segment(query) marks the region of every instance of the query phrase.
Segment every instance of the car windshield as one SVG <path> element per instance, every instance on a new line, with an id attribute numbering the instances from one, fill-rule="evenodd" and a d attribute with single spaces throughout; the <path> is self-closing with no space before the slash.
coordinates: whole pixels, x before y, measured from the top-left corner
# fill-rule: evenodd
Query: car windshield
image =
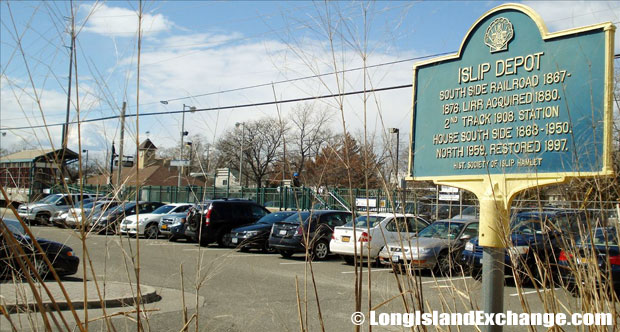
<path id="1" fill-rule="evenodd" d="M 284 220 L 292 215 L 297 214 L 294 212 L 274 212 L 264 216 L 260 219 L 259 219 L 257 223 L 264 224 L 272 224 L 279 221 L 283 221 Z"/>
<path id="2" fill-rule="evenodd" d="M 375 216 L 371 215 L 369 216 L 363 215 L 365 216 L 360 216 L 355 219 L 355 227 L 366 228 L 370 227 L 371 228 L 378 226 L 381 221 L 385 219 L 385 217 L 381 216 Z M 353 221 L 349 221 L 343 226 L 348 227 L 353 227 Z"/>
<path id="3" fill-rule="evenodd" d="M 434 238 L 447 239 L 455 239 L 458 235 L 465 224 L 464 223 L 444 222 L 436 222 L 428 226 L 418 233 L 418 237 Z"/>
<path id="4" fill-rule="evenodd" d="M 283 220 L 284 222 L 293 223 L 299 223 L 301 219 L 302 220 L 307 220 L 310 215 L 310 212 L 299 212 L 301 213 L 296 213 L 290 216 Z"/>
<path id="5" fill-rule="evenodd" d="M 57 194 L 53 195 L 50 195 L 39 201 L 41 203 L 53 203 L 57 201 L 63 195 Z"/>
<path id="6" fill-rule="evenodd" d="M 151 212 L 153 214 L 164 214 L 168 213 L 176 207 L 176 205 L 164 205 L 160 207 Z"/>
<path id="7" fill-rule="evenodd" d="M 85 203 L 83 206 L 83 208 L 87 209 L 91 208 L 97 204 L 96 202 L 92 201 L 93 202 Z"/>
<path id="8" fill-rule="evenodd" d="M 594 233 L 592 237 L 586 236 L 584 241 L 582 241 L 582 244 L 598 246 L 618 247 L 619 243 L 616 229 L 612 227 L 607 228 L 597 228 Z"/>
<path id="9" fill-rule="evenodd" d="M 542 225 L 540 220 L 534 219 L 527 219 L 515 222 L 514 222 L 511 228 L 513 234 L 522 234 L 526 235 L 539 234 L 543 234 Z"/>

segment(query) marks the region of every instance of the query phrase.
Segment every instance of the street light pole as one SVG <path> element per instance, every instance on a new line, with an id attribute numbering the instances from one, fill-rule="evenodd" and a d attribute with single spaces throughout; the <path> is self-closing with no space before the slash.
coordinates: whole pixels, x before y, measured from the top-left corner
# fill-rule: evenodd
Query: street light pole
<path id="1" fill-rule="evenodd" d="M 397 128 L 390 128 L 389 130 L 391 134 L 396 134 L 396 157 L 395 176 L 397 185 L 399 185 L 399 172 L 398 174 L 399 166 L 399 129 Z"/>
<path id="2" fill-rule="evenodd" d="M 242 123 L 236 123 L 235 126 L 237 127 L 242 126 L 242 138 L 240 146 L 240 155 L 239 174 L 239 182 L 241 187 L 243 186 L 242 179 L 242 174 L 243 156 L 243 152 L 244 136 L 245 122 L 240 122 Z"/>
<path id="3" fill-rule="evenodd" d="M 84 169 L 84 182 L 86 182 L 87 178 L 88 161 L 88 151 L 87 149 L 83 149 L 82 152 L 86 154 L 86 167 Z"/>

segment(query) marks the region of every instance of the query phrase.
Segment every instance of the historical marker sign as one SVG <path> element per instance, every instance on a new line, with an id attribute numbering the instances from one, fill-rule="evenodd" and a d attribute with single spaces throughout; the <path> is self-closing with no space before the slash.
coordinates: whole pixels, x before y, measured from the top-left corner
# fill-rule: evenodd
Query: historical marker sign
<path id="1" fill-rule="evenodd" d="M 528 7 L 517 5 L 503 5 L 489 12 L 475 23 L 467 34 L 457 54 L 414 64 L 414 78 L 411 156 L 409 166 L 409 179 L 447 181 L 451 179 L 478 178 L 490 175 L 509 175 L 524 178 L 536 175 L 578 176 L 611 174 L 611 118 L 613 38 L 614 26 L 609 23 L 549 34 L 542 20 Z"/>

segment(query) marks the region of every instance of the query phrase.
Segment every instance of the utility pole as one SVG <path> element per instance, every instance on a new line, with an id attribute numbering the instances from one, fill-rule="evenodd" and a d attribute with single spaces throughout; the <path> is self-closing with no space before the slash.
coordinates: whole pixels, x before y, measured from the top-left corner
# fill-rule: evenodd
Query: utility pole
<path id="1" fill-rule="evenodd" d="M 70 114 L 71 96 L 72 78 L 73 56 L 75 39 L 74 28 L 74 14 L 71 17 L 71 32 L 70 55 L 69 69 L 68 84 L 67 95 L 66 118 L 65 123 L 62 128 L 62 133 L 61 138 L 62 140 L 61 145 L 64 151 L 67 147 L 67 141 L 68 129 Z"/>
<path id="2" fill-rule="evenodd" d="M 126 102 L 123 102 L 120 119 L 121 119 L 120 135 L 119 152 L 119 160 L 117 170 L 118 168 L 117 175 L 116 184 L 117 188 L 120 186 L 122 177 L 121 174 L 123 165 L 123 154 L 124 140 L 125 118 L 126 106 Z"/>

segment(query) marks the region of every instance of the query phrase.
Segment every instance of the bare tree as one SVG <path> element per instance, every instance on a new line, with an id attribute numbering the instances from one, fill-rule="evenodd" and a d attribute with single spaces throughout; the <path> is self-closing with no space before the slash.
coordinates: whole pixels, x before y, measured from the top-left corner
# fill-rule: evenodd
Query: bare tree
<path id="1" fill-rule="evenodd" d="M 310 159 L 317 156 L 321 148 L 321 144 L 329 140 L 334 135 L 331 129 L 328 125 L 332 117 L 328 109 L 316 109 L 314 104 L 306 103 L 295 106 L 288 120 L 291 122 L 291 129 L 287 136 L 287 142 L 289 142 L 289 154 L 288 158 L 295 171 L 300 174 L 305 170 Z"/>
<path id="2" fill-rule="evenodd" d="M 236 127 L 224 134 L 221 139 L 217 142 L 216 147 L 218 155 L 218 166 L 226 166 L 238 169 L 241 161 L 240 153 L 243 153 L 243 174 L 250 174 L 253 178 L 256 186 L 261 187 L 267 175 L 274 171 L 273 164 L 280 157 L 281 145 L 286 128 L 280 128 L 276 119 L 266 117 L 258 120 L 244 123 L 244 125 Z"/>

